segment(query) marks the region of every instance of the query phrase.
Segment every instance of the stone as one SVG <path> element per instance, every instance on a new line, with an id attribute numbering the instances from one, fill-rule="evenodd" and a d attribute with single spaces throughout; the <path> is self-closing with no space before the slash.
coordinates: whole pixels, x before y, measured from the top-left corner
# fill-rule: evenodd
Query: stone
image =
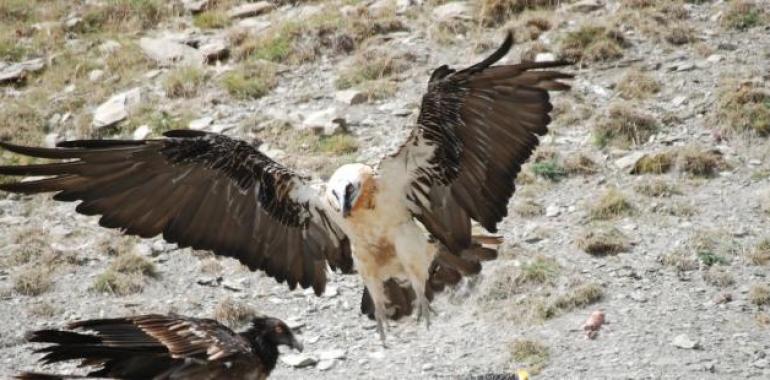
<path id="1" fill-rule="evenodd" d="M 363 103 L 367 101 L 367 96 L 363 92 L 353 89 L 347 89 L 335 93 L 335 100 L 341 103 L 350 105 L 354 105 Z"/>
<path id="2" fill-rule="evenodd" d="M 434 369 L 434 364 L 430 363 L 424 363 L 422 367 L 422 371 L 430 371 Z"/>
<path id="3" fill-rule="evenodd" d="M 457 2 L 451 2 L 435 7 L 432 12 L 434 19 L 440 23 L 444 23 L 459 20 L 471 20 L 471 8 L 465 1 L 459 1 Z"/>
<path id="4" fill-rule="evenodd" d="M 604 5 L 603 3 L 597 0 L 583 0 L 578 2 L 571 5 L 569 9 L 576 12 L 585 13 L 589 13 L 601 9 Z"/>
<path id="5" fill-rule="evenodd" d="M 103 77 L 104 73 L 104 71 L 102 70 L 97 69 L 90 71 L 88 75 L 90 81 L 95 82 L 99 80 Z"/>
<path id="6" fill-rule="evenodd" d="M 618 159 L 614 162 L 617 167 L 625 171 L 629 171 L 633 169 L 638 161 L 648 154 L 644 152 L 633 152 L 629 154 Z"/>
<path id="7" fill-rule="evenodd" d="M 557 205 L 550 205 L 546 207 L 545 215 L 548 217 L 555 217 L 561 214 L 561 208 Z"/>
<path id="8" fill-rule="evenodd" d="M 203 56 L 206 62 L 210 63 L 227 58 L 229 54 L 229 48 L 226 42 L 220 39 L 210 41 L 205 44 L 200 46 L 198 50 Z"/>
<path id="9" fill-rule="evenodd" d="M 204 56 L 197 50 L 189 46 L 176 42 L 170 40 L 144 37 L 139 40 L 139 45 L 143 52 L 151 59 L 155 61 L 161 66 L 167 67 L 177 65 L 200 66 L 204 63 Z"/>
<path id="10" fill-rule="evenodd" d="M 300 129 L 305 130 L 310 130 L 317 134 L 330 135 L 346 131 L 346 120 L 338 114 L 337 108 L 331 107 L 324 110 L 317 111 L 310 114 L 303 120 L 300 126 Z"/>
<path id="11" fill-rule="evenodd" d="M 237 24 L 238 27 L 245 29 L 252 33 L 257 34 L 265 30 L 270 27 L 271 23 L 269 21 L 258 18 L 247 18 L 240 20 Z"/>
<path id="12" fill-rule="evenodd" d="M 82 25 L 82 18 L 74 16 L 67 19 L 64 23 L 64 25 L 65 29 L 70 30 L 74 30 L 78 28 Z"/>
<path id="13" fill-rule="evenodd" d="M 230 9 L 228 12 L 228 17 L 238 19 L 243 18 L 252 17 L 266 13 L 271 11 L 277 7 L 273 4 L 266 1 L 259 1 L 252 3 L 245 3 Z"/>
<path id="14" fill-rule="evenodd" d="M 151 132 L 151 130 L 148 125 L 141 125 L 135 129 L 132 135 L 133 139 L 136 140 L 142 140 L 146 138 Z"/>
<path id="15" fill-rule="evenodd" d="M 98 46 L 97 49 L 103 54 L 110 54 L 115 52 L 121 48 L 122 46 L 120 43 L 114 40 L 107 40 Z"/>
<path id="16" fill-rule="evenodd" d="M 673 106 L 678 107 L 682 105 L 687 101 L 687 97 L 684 95 L 680 95 L 675 97 L 672 99 L 672 105 L 675 105 Z"/>
<path id="17" fill-rule="evenodd" d="M 716 63 L 721 62 L 724 58 L 722 55 L 718 54 L 712 54 L 706 58 L 706 61 L 710 63 Z"/>
<path id="18" fill-rule="evenodd" d="M 400 15 L 403 14 L 413 7 L 418 7 L 423 5 L 423 0 L 396 0 L 396 13 Z"/>
<path id="19" fill-rule="evenodd" d="M 393 2 L 390 0 L 376 0 L 371 3 L 368 7 L 368 12 L 370 16 L 375 18 L 387 16 L 393 8 Z"/>
<path id="20" fill-rule="evenodd" d="M 194 14 L 199 13 L 207 9 L 209 5 L 209 0 L 182 0 L 183 6 L 186 10 Z"/>
<path id="21" fill-rule="evenodd" d="M 328 285 L 327 285 L 325 290 L 322 296 L 326 298 L 332 298 L 338 296 L 339 294 L 338 288 L 336 286 Z"/>
<path id="22" fill-rule="evenodd" d="M 699 347 L 699 343 L 697 341 L 690 338 L 685 334 L 680 334 L 675 337 L 672 341 L 672 345 L 678 348 L 687 349 L 695 349 Z"/>
<path id="23" fill-rule="evenodd" d="M 45 61 L 41 58 L 34 59 L 9 65 L 0 69 L 0 84 L 23 81 L 29 73 L 34 73 L 43 70 L 45 66 Z"/>
<path id="24" fill-rule="evenodd" d="M 332 359 L 328 360 L 320 360 L 317 365 L 316 368 L 317 368 L 322 371 L 326 371 L 332 368 L 333 368 L 336 363 L 336 360 Z"/>
<path id="25" fill-rule="evenodd" d="M 193 130 L 201 130 L 205 129 L 210 126 L 213 122 L 213 118 L 209 116 L 206 116 L 201 118 L 193 120 L 189 122 L 188 127 Z"/>
<path id="26" fill-rule="evenodd" d="M 281 361 L 285 364 L 297 368 L 301 368 L 311 366 L 317 363 L 318 359 L 312 356 L 305 354 L 295 354 L 285 354 L 281 356 Z"/>
<path id="27" fill-rule="evenodd" d="M 44 145 L 47 147 L 52 148 L 56 146 L 58 142 L 62 140 L 60 135 L 59 134 L 54 132 L 55 133 L 48 133 L 44 138 Z"/>
<path id="28" fill-rule="evenodd" d="M 318 356 L 321 361 L 325 360 L 344 359 L 346 356 L 346 351 L 342 349 L 331 349 L 333 350 L 328 350 L 322 351 L 318 353 Z"/>
<path id="29" fill-rule="evenodd" d="M 545 53 L 540 53 L 536 54 L 535 58 L 535 62 L 542 62 L 555 61 L 556 59 L 555 55 L 552 53 L 547 52 Z"/>
<path id="30" fill-rule="evenodd" d="M 140 86 L 122 93 L 115 95 L 105 102 L 100 105 L 95 111 L 92 123 L 93 127 L 98 129 L 114 125 L 127 118 L 131 112 L 139 106 L 142 102 L 142 92 Z"/>

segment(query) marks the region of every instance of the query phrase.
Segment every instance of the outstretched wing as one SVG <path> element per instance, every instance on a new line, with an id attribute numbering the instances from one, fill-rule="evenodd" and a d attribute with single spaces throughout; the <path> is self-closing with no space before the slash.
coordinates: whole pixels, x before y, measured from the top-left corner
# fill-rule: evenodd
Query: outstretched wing
<path id="1" fill-rule="evenodd" d="M 384 159 L 380 164 L 379 170 L 388 191 L 403 193 L 413 214 L 451 255 L 439 254 L 437 262 L 446 266 L 461 267 L 461 273 L 481 270 L 477 260 L 456 260 L 471 259 L 470 248 L 482 257 L 486 255 L 479 243 L 471 235 L 471 219 L 477 221 L 489 231 L 495 232 L 498 224 L 507 214 L 508 201 L 515 191 L 514 179 L 539 142 L 538 137 L 546 133 L 552 108 L 548 91 L 570 89 L 559 79 L 569 79 L 572 75 L 550 70 L 536 70 L 564 66 L 565 62 L 530 62 L 513 65 L 490 66 L 506 55 L 513 43 L 510 33 L 500 48 L 483 61 L 458 72 L 443 65 L 433 72 L 423 99 L 417 125 L 397 153 Z"/>
<path id="2" fill-rule="evenodd" d="M 64 142 L 54 149 L 26 147 L 0 142 L 0 146 L 10 151 L 34 157 L 64 160 L 50 164 L 18 166 L 0 166 L 0 175 L 33 176 L 50 176 L 46 178 L 24 182 L 0 184 L 0 190 L 21 193 L 57 192 L 53 199 L 64 201 L 82 201 L 75 210 L 86 215 L 101 215 L 100 226 L 119 228 L 130 234 L 148 238 L 163 233 L 164 239 L 180 246 L 212 251 L 217 254 L 237 258 L 252 270 L 261 269 L 280 282 L 286 281 L 292 289 L 298 284 L 305 288 L 312 286 L 317 294 L 321 294 L 325 287 L 327 266 L 347 272 L 352 271 L 352 258 L 347 237 L 328 217 L 315 192 L 300 176 L 261 153 L 255 146 L 218 134 L 184 130 L 167 132 L 164 139 L 132 141 L 116 140 L 89 140 Z"/>

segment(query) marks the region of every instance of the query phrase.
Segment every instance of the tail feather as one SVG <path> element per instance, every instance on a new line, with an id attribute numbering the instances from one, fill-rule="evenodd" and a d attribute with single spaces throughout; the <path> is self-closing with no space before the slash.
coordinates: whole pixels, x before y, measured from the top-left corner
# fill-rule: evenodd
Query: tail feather
<path id="1" fill-rule="evenodd" d="M 66 378 L 72 379 L 75 378 L 86 378 L 82 376 L 68 376 L 52 374 L 48 374 L 29 372 L 23 372 L 15 376 L 15 379 L 24 380 L 63 380 Z"/>

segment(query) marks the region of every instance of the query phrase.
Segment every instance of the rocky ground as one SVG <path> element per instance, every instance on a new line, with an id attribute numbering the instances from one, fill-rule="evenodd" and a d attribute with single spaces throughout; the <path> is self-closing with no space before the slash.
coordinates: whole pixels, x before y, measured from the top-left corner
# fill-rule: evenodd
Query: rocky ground
<path id="1" fill-rule="evenodd" d="M 231 0 L 173 2 L 124 0 L 78 2 L 1 0 L 0 15 L 0 139 L 48 146 L 63 139 L 94 137 L 146 138 L 173 128 L 194 128 L 265 141 L 264 152 L 320 179 L 342 162 L 374 162 L 401 142 L 417 115 L 419 101 L 431 69 L 443 64 L 462 66 L 476 62 L 500 43 L 505 29 L 514 30 L 517 43 L 506 61 L 568 59 L 577 63 L 568 70 L 576 74 L 571 93 L 553 95 L 555 123 L 517 180 L 518 189 L 500 231 L 506 237 L 498 259 L 485 265 L 482 274 L 437 297 L 431 329 L 409 318 L 390 326 L 387 349 L 377 339 L 373 323 L 357 312 L 362 286 L 357 277 L 335 275 L 324 297 L 286 287 L 231 260 L 168 245 L 159 239 L 137 240 L 98 227 L 97 219 L 74 214 L 74 205 L 55 203 L 47 197 L 0 196 L 0 339 L 0 378 L 22 370 L 72 370 L 71 366 L 40 367 L 22 332 L 78 319 L 152 312 L 171 312 L 219 319 L 238 328 L 254 310 L 282 318 L 298 329 L 307 350 L 300 356 L 288 352 L 274 372 L 274 378 L 456 378 L 528 368 L 535 378 L 770 378 L 770 185 L 770 14 L 768 1 L 585 0 L 581 1 L 314 1 L 249 3 Z M 607 320 L 591 340 L 581 326 L 595 310 L 602 310 Z M 26 162 L 3 152 L 0 164 Z"/>

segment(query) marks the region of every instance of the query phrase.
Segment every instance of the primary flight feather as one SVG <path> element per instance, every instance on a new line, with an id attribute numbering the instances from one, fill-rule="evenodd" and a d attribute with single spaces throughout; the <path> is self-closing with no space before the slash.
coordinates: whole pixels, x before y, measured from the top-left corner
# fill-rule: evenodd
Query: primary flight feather
<path id="1" fill-rule="evenodd" d="M 253 270 L 260 270 L 291 287 L 311 287 L 321 295 L 327 280 L 327 267 L 347 273 L 357 270 L 365 283 L 361 311 L 377 320 L 379 332 L 384 339 L 384 320 L 410 314 L 414 306 L 427 319 L 432 294 L 481 269 L 480 261 L 494 258 L 497 252 L 484 246 L 488 241 L 470 234 L 473 220 L 492 233 L 507 213 L 507 203 L 515 191 L 514 180 L 550 123 L 549 91 L 569 90 L 569 85 L 559 81 L 573 76 L 551 69 L 567 64 L 563 62 L 533 62 L 492 66 L 509 52 L 512 42 L 511 34 L 490 57 L 459 72 L 442 65 L 432 73 L 416 126 L 397 152 L 384 158 L 376 168 L 357 163 L 340 167 L 319 192 L 306 179 L 260 152 L 256 146 L 218 134 L 183 130 L 167 132 L 163 139 L 131 141 L 101 140 L 68 141 L 53 149 L 25 147 L 0 142 L 5 149 L 28 156 L 64 160 L 51 164 L 0 167 L 1 175 L 50 176 L 44 179 L 0 185 L 0 190 L 22 193 L 56 192 L 55 200 L 81 201 L 76 211 L 89 215 L 101 215 L 100 224 L 146 238 L 161 234 L 167 241 L 236 258 Z"/>

